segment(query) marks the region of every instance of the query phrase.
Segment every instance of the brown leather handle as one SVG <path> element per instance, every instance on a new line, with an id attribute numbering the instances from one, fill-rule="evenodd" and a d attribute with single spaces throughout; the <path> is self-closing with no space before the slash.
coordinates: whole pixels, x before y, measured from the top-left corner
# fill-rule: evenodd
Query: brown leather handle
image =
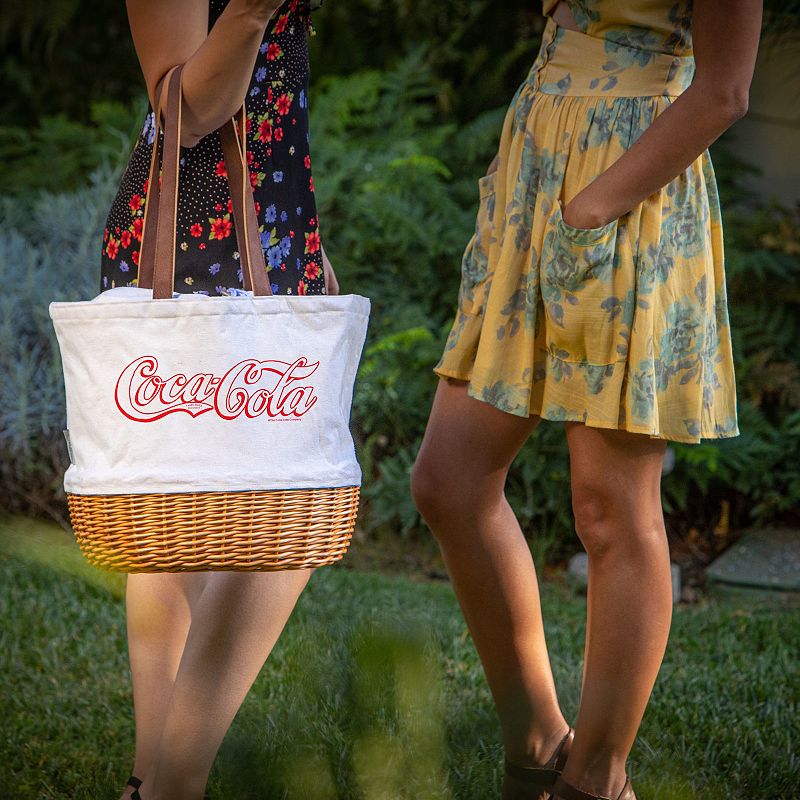
<path id="1" fill-rule="evenodd" d="M 156 88 L 155 99 L 156 133 L 163 115 L 163 149 L 157 134 L 154 140 L 147 191 L 140 257 L 138 287 L 153 289 L 153 299 L 171 299 L 174 289 L 175 255 L 182 99 L 181 81 L 183 65 L 178 65 L 170 70 Z M 237 116 L 241 132 L 233 119 L 223 125 L 219 131 L 227 172 L 234 217 L 234 225 L 242 268 L 244 288 L 259 296 L 272 295 L 272 290 L 267 275 L 247 166 L 244 123 L 245 114 L 243 105 Z M 158 169 L 160 151 L 162 155 L 162 173 L 160 187 Z"/>

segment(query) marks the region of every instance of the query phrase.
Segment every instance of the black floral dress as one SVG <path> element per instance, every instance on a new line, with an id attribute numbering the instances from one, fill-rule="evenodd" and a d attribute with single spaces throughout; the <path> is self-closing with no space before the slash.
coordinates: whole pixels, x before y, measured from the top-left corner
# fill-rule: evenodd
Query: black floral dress
<path id="1" fill-rule="evenodd" d="M 247 155 L 261 241 L 274 294 L 324 294 L 324 278 L 310 155 L 308 87 L 309 74 L 308 35 L 313 32 L 311 14 L 313 0 L 286 0 L 269 21 L 257 58 L 246 101 Z M 192 148 L 181 148 L 177 225 L 175 292 L 223 295 L 242 288 L 242 272 L 239 260 L 231 204 L 219 134 L 214 131 Z M 100 292 L 118 286 L 136 286 L 149 165 L 156 132 L 153 110 L 148 114 L 111 207 L 104 232 L 101 260 Z M 210 25 L 222 14 L 228 0 L 210 0 Z"/>

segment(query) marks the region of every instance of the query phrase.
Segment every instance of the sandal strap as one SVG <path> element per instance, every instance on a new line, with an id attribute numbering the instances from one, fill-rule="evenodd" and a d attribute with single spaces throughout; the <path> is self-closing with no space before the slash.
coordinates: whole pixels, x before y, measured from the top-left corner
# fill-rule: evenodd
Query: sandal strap
<path id="1" fill-rule="evenodd" d="M 564 768 L 568 755 L 566 745 L 574 736 L 574 729 L 571 726 L 551 755 L 549 761 L 554 761 L 553 767 L 530 767 L 516 764 L 505 758 L 505 772 L 510 776 L 533 787 L 548 791 L 552 789 L 554 782 Z"/>
<path id="2" fill-rule="evenodd" d="M 568 783 L 559 775 L 553 787 L 553 796 L 559 800 L 613 800 L 605 796 L 588 793 L 575 787 Z"/>
<path id="3" fill-rule="evenodd" d="M 131 800 L 142 800 L 141 796 L 137 788 L 132 792 L 131 796 Z"/>
<path id="4" fill-rule="evenodd" d="M 139 789 L 142 784 L 142 780 L 135 776 L 136 775 L 130 774 L 132 775 L 128 778 L 127 785 L 131 786 L 135 789 Z"/>
<path id="5" fill-rule="evenodd" d="M 570 726 L 567 733 L 562 739 L 555 751 L 556 756 L 554 765 L 554 769 L 560 773 L 563 769 L 566 763 L 574 736 L 574 729 Z M 570 748 L 566 748 L 567 743 L 570 743 Z"/>
<path id="6" fill-rule="evenodd" d="M 605 796 L 592 794 L 588 793 L 577 788 L 568 783 L 559 775 L 553 787 L 553 800 L 615 800 Z M 631 784 L 630 777 L 626 775 L 626 781 L 621 791 L 616 800 L 636 800 Z"/>
<path id="7" fill-rule="evenodd" d="M 506 774 L 532 787 L 544 790 L 550 790 L 553 786 L 554 782 L 560 773 L 551 768 L 531 767 L 527 767 L 516 764 L 506 760 L 505 765 Z"/>

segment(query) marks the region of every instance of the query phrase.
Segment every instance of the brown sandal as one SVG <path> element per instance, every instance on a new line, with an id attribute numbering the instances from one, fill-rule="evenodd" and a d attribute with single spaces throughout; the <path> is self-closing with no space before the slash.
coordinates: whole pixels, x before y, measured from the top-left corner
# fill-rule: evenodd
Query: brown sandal
<path id="1" fill-rule="evenodd" d="M 502 790 L 502 800 L 547 800 L 553 790 L 556 779 L 560 776 L 568 757 L 574 736 L 574 729 L 570 726 L 568 731 L 545 764 L 538 767 L 529 767 L 516 764 L 505 758 L 505 772 Z"/>
<path id="2" fill-rule="evenodd" d="M 577 788 L 568 783 L 559 775 L 555 782 L 552 791 L 551 800 L 636 800 L 636 796 L 630 781 L 630 777 L 626 775 L 626 782 L 621 792 L 617 798 L 609 798 L 605 796 L 597 795 L 588 793 Z"/>

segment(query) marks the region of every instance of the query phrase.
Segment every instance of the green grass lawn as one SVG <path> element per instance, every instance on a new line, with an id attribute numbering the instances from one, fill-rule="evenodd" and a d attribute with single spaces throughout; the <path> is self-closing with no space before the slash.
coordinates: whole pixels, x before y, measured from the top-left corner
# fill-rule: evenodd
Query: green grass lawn
<path id="1" fill-rule="evenodd" d="M 318 571 L 228 733 L 209 781 L 209 796 L 227 800 L 430 799 L 490 800 L 499 796 L 502 750 L 489 692 L 450 586 L 415 582 L 406 578 L 359 573 L 336 567 Z M 122 595 L 125 578 L 91 570 L 65 535 L 41 534 L 40 524 L 16 525 L 16 537 L 0 536 L 0 697 L 1 703 L 0 798 L 29 799 L 115 800 L 130 771 L 133 751 L 133 723 Z M 798 723 L 800 610 L 743 605 L 730 601 L 676 608 L 668 652 L 628 765 L 639 799 L 784 800 L 800 797 L 800 732 Z M 559 582 L 546 582 L 542 594 L 548 641 L 561 702 L 568 719 L 574 721 L 579 698 L 586 600 Z"/>

